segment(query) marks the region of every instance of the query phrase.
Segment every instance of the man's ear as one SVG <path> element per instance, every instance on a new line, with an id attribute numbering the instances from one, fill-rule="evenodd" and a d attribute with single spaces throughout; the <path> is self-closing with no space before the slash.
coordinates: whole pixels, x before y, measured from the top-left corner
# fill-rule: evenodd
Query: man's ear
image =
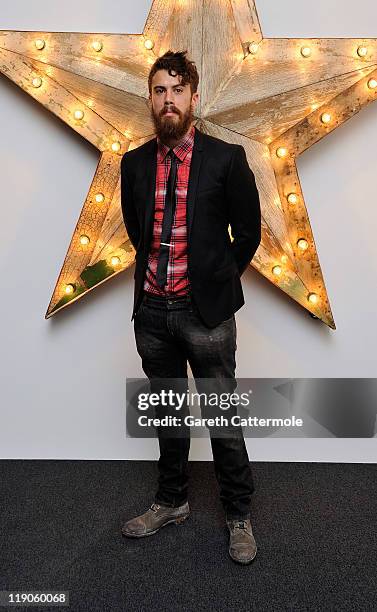
<path id="1" fill-rule="evenodd" d="M 196 109 L 198 105 L 199 100 L 199 96 L 194 94 L 192 100 L 192 105 L 194 110 L 196 110 Z"/>

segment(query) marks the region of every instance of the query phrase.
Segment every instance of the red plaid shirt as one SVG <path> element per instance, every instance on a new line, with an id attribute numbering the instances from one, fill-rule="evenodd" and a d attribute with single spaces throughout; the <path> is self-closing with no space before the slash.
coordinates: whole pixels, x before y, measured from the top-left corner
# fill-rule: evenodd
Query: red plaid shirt
<path id="1" fill-rule="evenodd" d="M 169 147 L 161 142 L 157 136 L 157 160 L 154 219 L 153 233 L 144 283 L 144 292 L 162 295 L 172 295 L 176 296 L 185 295 L 189 290 L 189 282 L 187 274 L 187 237 L 186 214 L 186 199 L 194 139 L 195 129 L 193 125 L 188 134 L 173 150 L 179 159 L 177 169 L 176 198 L 176 206 L 171 235 L 168 265 L 167 270 L 167 283 L 163 289 L 156 284 L 156 276 L 162 229 L 162 225 L 166 192 L 171 163 L 170 157 L 166 157 Z"/>

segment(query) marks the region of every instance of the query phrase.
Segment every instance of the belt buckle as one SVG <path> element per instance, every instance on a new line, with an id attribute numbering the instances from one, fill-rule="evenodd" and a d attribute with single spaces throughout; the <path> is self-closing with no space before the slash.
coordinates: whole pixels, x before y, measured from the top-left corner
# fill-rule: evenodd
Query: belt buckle
<path id="1" fill-rule="evenodd" d="M 187 296 L 178 296 L 174 297 L 168 296 L 167 299 L 167 303 L 169 304 L 173 304 L 187 301 Z"/>

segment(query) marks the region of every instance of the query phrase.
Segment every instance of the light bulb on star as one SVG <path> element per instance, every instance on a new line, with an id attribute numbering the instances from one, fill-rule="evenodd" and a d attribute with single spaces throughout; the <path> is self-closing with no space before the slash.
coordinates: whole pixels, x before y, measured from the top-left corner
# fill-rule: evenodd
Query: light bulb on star
<path id="1" fill-rule="evenodd" d="M 307 250 L 309 245 L 306 239 L 302 238 L 297 241 L 297 245 L 300 249 L 304 251 Z"/>
<path id="2" fill-rule="evenodd" d="M 102 51 L 103 47 L 103 43 L 100 41 L 93 41 L 91 45 L 91 46 L 94 51 L 98 52 Z"/>
<path id="3" fill-rule="evenodd" d="M 359 46 L 357 50 L 357 55 L 358 53 L 359 57 L 365 57 L 368 53 L 368 48 L 365 46 Z"/>
<path id="4" fill-rule="evenodd" d="M 287 156 L 288 152 L 288 151 L 286 147 L 280 147 L 276 150 L 276 154 L 279 158 L 283 158 Z"/>
<path id="5" fill-rule="evenodd" d="M 307 297 L 308 301 L 314 304 L 318 303 L 318 299 L 319 299 L 317 294 L 313 292 L 310 292 Z"/>
<path id="6" fill-rule="evenodd" d="M 65 293 L 67 294 L 71 294 L 73 293 L 75 288 L 73 284 L 70 283 L 65 286 Z"/>
<path id="7" fill-rule="evenodd" d="M 331 122 L 332 117 L 330 113 L 324 112 L 326 113 L 322 113 L 321 118 L 321 122 L 325 124 L 327 124 Z"/>
<path id="8" fill-rule="evenodd" d="M 76 120 L 82 120 L 84 116 L 84 112 L 80 109 L 78 109 L 74 111 L 74 116 Z"/>
<path id="9" fill-rule="evenodd" d="M 288 202 L 293 205 L 297 204 L 298 200 L 298 198 L 297 194 L 292 192 L 293 193 L 288 194 L 287 199 Z"/>
<path id="10" fill-rule="evenodd" d="M 46 43 L 45 42 L 43 39 L 36 39 L 34 44 L 37 50 L 41 50 L 44 49 Z"/>
<path id="11" fill-rule="evenodd" d="M 304 58 L 307 58 L 311 56 L 312 52 L 311 48 L 307 46 L 302 46 L 300 50 L 301 54 Z"/>
<path id="12" fill-rule="evenodd" d="M 258 52 L 259 48 L 259 44 L 255 42 L 251 42 L 248 47 L 249 52 L 253 55 L 254 55 Z"/>

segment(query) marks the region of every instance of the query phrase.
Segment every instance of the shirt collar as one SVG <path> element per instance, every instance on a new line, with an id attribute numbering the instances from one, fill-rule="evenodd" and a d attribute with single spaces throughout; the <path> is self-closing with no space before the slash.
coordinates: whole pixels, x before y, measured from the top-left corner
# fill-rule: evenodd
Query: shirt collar
<path id="1" fill-rule="evenodd" d="M 191 129 L 182 141 L 178 145 L 173 148 L 173 151 L 182 162 L 190 150 L 193 146 L 194 141 L 195 129 L 194 125 L 192 125 Z M 158 150 L 159 160 L 160 162 L 164 161 L 167 154 L 170 149 L 170 147 L 160 141 L 161 140 L 157 137 Z"/>

